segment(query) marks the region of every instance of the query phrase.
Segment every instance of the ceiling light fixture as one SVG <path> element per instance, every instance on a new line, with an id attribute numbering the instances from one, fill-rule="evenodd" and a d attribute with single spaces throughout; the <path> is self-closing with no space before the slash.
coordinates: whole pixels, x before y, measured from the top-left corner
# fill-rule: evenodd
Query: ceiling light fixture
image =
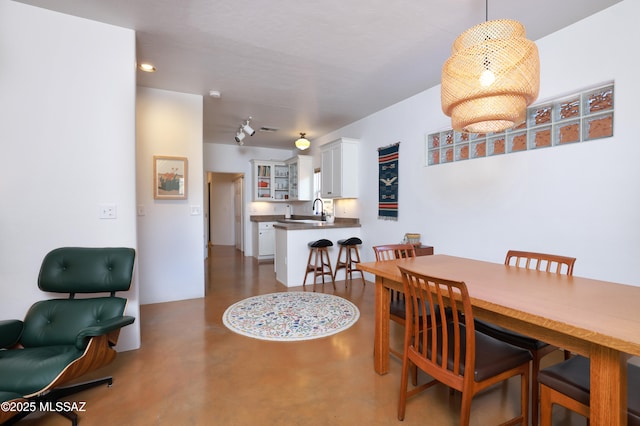
<path id="1" fill-rule="evenodd" d="M 140 63 L 138 67 L 141 71 L 148 72 L 154 72 L 156 71 L 156 67 L 149 63 Z"/>
<path id="2" fill-rule="evenodd" d="M 526 121 L 526 108 L 534 102 L 539 93 L 539 74 L 540 70 L 538 50 L 534 42 L 526 39 L 525 28 L 520 22 L 513 20 L 498 20 L 488 21 L 488 0 L 486 0 L 486 21 L 463 32 L 454 42 L 451 56 L 444 64 L 442 69 L 441 96 L 442 111 L 451 118 L 452 128 L 460 132 L 475 133 L 500 132 Z"/>
<path id="3" fill-rule="evenodd" d="M 300 138 L 295 141 L 295 145 L 298 149 L 303 150 L 307 150 L 310 146 L 310 141 L 305 137 L 306 133 L 302 132 L 300 132 Z"/>
<path id="4" fill-rule="evenodd" d="M 247 133 L 249 136 L 253 136 L 255 134 L 255 130 L 251 127 L 250 127 L 249 123 L 252 118 L 253 117 L 249 117 L 243 125 L 242 123 L 242 128 L 246 134 Z"/>
<path id="5" fill-rule="evenodd" d="M 245 145 L 244 144 L 243 139 L 245 138 L 245 134 L 244 134 L 241 126 L 236 134 L 235 138 L 234 138 L 236 142 L 237 143 L 241 146 Z"/>

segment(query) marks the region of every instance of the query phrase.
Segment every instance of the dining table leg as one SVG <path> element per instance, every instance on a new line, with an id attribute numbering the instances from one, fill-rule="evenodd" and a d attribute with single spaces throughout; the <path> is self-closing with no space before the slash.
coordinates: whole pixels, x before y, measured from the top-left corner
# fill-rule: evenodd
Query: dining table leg
<path id="1" fill-rule="evenodd" d="M 375 286 L 375 309 L 374 354 L 374 368 L 375 372 L 381 375 L 387 374 L 389 370 L 389 357 L 390 313 L 389 311 L 390 301 L 389 289 L 384 286 L 384 278 L 376 275 Z"/>
<path id="2" fill-rule="evenodd" d="M 590 351 L 590 422 L 591 426 L 627 425 L 627 355 L 613 349 L 597 345 L 593 345 Z"/>

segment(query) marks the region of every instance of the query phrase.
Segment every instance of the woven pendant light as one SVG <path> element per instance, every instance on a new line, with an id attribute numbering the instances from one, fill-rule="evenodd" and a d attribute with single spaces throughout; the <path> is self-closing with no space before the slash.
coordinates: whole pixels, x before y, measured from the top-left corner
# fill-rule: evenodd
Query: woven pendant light
<path id="1" fill-rule="evenodd" d="M 509 20 L 495 20 L 484 22 L 465 31 L 454 42 L 451 56 L 444 64 L 442 69 L 441 98 L 442 110 L 451 120 L 453 129 L 461 132 L 474 133 L 500 132 L 519 124 L 526 120 L 526 108 L 537 99 L 539 88 L 539 56 L 535 43 L 526 39 L 524 26 L 519 21 Z"/>

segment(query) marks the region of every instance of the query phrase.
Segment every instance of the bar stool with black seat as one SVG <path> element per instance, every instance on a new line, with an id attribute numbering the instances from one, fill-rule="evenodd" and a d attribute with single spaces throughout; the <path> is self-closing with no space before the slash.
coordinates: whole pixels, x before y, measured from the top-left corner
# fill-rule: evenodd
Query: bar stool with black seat
<path id="1" fill-rule="evenodd" d="M 343 239 L 336 241 L 339 246 L 339 251 L 333 278 L 334 282 L 339 269 L 345 269 L 345 288 L 347 285 L 347 278 L 350 282 L 352 279 L 352 274 L 354 271 L 360 273 L 363 281 L 363 286 L 365 282 L 364 276 L 362 271 L 356 268 L 356 264 L 361 262 L 360 258 L 358 246 L 362 244 L 362 240 L 357 237 L 350 237 L 352 238 Z M 343 252 L 345 253 L 344 260 L 342 258 Z"/>
<path id="2" fill-rule="evenodd" d="M 307 277 L 310 272 L 313 272 L 313 290 L 315 293 L 315 287 L 318 276 L 321 276 L 323 286 L 325 282 L 325 275 L 328 275 L 333 285 L 334 291 L 336 288 L 328 250 L 328 247 L 334 246 L 333 245 L 332 241 L 325 239 L 320 239 L 307 243 L 310 250 L 303 284 L 303 289 L 306 285 Z"/>

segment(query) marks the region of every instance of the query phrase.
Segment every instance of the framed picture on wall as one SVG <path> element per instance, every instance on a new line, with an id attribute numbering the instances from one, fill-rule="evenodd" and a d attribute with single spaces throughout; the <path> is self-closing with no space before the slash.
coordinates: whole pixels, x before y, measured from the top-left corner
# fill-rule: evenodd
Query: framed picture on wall
<path id="1" fill-rule="evenodd" d="M 154 191 L 154 199 L 177 200 L 183 200 L 187 199 L 187 188 L 188 162 L 186 157 L 154 156 L 153 161 Z"/>

